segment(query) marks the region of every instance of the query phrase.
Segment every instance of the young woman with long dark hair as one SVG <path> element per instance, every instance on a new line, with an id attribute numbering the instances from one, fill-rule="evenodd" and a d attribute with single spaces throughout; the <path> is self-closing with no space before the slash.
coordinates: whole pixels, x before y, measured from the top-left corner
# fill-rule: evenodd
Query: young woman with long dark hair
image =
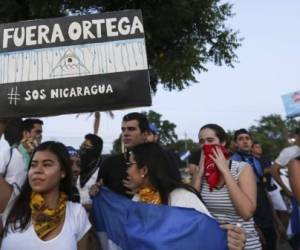
<path id="1" fill-rule="evenodd" d="M 172 178 L 170 174 L 172 170 L 168 157 L 163 149 L 157 143 L 145 143 L 147 144 L 142 144 L 135 147 L 131 150 L 128 165 L 128 179 L 131 184 L 131 187 L 136 190 L 136 193 L 132 200 L 150 203 L 193 208 L 208 215 L 209 213 L 194 189 L 188 185 L 178 182 Z"/>
<path id="2" fill-rule="evenodd" d="M 28 177 L 9 215 L 4 230 L 4 235 L 1 249 L 5 250 L 16 249 L 21 250 L 25 249 L 36 250 L 53 250 L 76 249 L 83 250 L 87 249 L 87 240 L 86 235 L 91 226 L 88 219 L 86 212 L 80 204 L 71 202 L 72 190 L 72 174 L 70 158 L 66 148 L 62 143 L 52 141 L 48 141 L 41 144 L 36 148 L 32 155 L 29 166 Z"/>
<path id="3" fill-rule="evenodd" d="M 261 249 L 261 245 L 256 231 L 254 226 L 253 215 L 256 208 L 256 182 L 254 173 L 250 165 L 244 162 L 231 161 L 228 157 L 228 153 L 225 148 L 227 141 L 227 135 L 223 128 L 216 124 L 207 124 L 200 129 L 199 134 L 199 142 L 201 150 L 201 157 L 198 168 L 193 175 L 193 185 L 201 194 L 206 206 L 211 214 L 221 223 L 226 224 L 228 223 L 241 226 L 246 231 L 246 242 L 245 249 Z"/>

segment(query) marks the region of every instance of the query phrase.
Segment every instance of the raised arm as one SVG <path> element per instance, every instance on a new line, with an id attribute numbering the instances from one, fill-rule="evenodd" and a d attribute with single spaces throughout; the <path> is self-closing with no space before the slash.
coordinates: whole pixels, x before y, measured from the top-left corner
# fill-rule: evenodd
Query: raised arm
<path id="1" fill-rule="evenodd" d="M 239 176 L 238 183 L 234 182 L 234 183 L 230 189 L 230 194 L 234 204 L 238 212 L 243 218 L 244 220 L 248 220 L 252 218 L 254 213 L 256 209 L 256 193 L 257 195 L 256 180 L 255 175 L 250 165 L 246 165 L 243 169 Z M 238 187 L 239 188 L 235 189 L 234 185 L 235 183 Z M 228 188 L 228 183 L 227 186 Z"/>
<path id="2" fill-rule="evenodd" d="M 237 183 L 231 174 L 229 167 L 229 161 L 225 159 L 224 155 L 220 149 L 217 149 L 212 157 L 218 168 L 223 176 L 224 180 L 229 192 L 231 200 L 238 214 L 246 221 L 252 218 L 256 208 L 256 181 L 254 173 L 250 165 L 247 165 L 242 169 Z"/>
<path id="3" fill-rule="evenodd" d="M 293 196 L 292 192 L 288 189 L 282 180 L 280 174 L 280 170 L 282 167 L 282 166 L 275 162 L 274 163 L 271 167 L 271 173 L 276 182 L 278 183 L 284 192 L 287 196 L 291 197 Z"/>

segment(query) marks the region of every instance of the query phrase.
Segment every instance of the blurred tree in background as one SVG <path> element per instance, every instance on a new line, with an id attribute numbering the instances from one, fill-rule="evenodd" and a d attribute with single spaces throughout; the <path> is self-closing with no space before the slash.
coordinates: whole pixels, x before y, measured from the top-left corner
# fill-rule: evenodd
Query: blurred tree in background
<path id="1" fill-rule="evenodd" d="M 176 142 L 178 138 L 177 134 L 175 132 L 176 125 L 168 120 L 162 120 L 162 115 L 151 110 L 148 112 L 143 112 L 147 117 L 150 123 L 154 123 L 157 127 L 159 131 L 160 141 L 161 144 L 165 146 Z"/>
<path id="2" fill-rule="evenodd" d="M 261 144 L 265 154 L 272 160 L 274 160 L 282 149 L 290 144 L 290 140 L 294 135 L 295 128 L 299 127 L 299 122 L 295 119 L 283 119 L 279 114 L 273 114 L 268 116 L 264 116 L 259 120 L 257 124 L 250 127 L 249 130 L 253 136 L 254 140 L 256 140 Z"/>
<path id="3" fill-rule="evenodd" d="M 110 11 L 116 11 L 128 9 L 141 9 L 144 21 L 147 52 L 150 76 L 150 83 L 153 91 L 156 92 L 158 84 L 162 84 L 167 90 L 181 90 L 196 81 L 195 76 L 195 72 L 201 73 L 207 70 L 206 65 L 209 61 L 220 66 L 224 64 L 232 67 L 237 60 L 235 51 L 241 44 L 241 40 L 238 36 L 238 33 L 225 25 L 226 20 L 233 16 L 232 9 L 232 5 L 220 0 L 147 0 L 143 1 L 137 0 L 36 0 L 14 0 L 4 1 L 0 1 L 0 23 L 20 21 L 63 16 L 68 15 L 81 15 L 89 13 L 98 13 Z"/>

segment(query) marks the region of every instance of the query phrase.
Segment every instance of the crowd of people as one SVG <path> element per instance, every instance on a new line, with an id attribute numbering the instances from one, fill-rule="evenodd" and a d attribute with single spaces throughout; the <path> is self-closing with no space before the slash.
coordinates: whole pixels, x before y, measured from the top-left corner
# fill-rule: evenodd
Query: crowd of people
<path id="1" fill-rule="evenodd" d="M 216 124 L 206 124 L 199 129 L 199 150 L 193 153 L 189 160 L 191 183 L 183 183 L 180 173 L 180 160 L 177 154 L 159 143 L 159 131 L 155 125 L 149 122 L 144 114 L 134 112 L 124 115 L 121 126 L 121 133 L 124 153 L 102 156 L 103 140 L 95 134 L 86 134 L 78 150 L 54 141 L 42 142 L 43 121 L 39 119 L 13 119 L 0 121 L 0 133 L 10 145 L 9 149 L 0 152 L 0 249 L 96 249 L 104 249 L 95 233 L 92 207 L 93 197 L 98 194 L 103 186 L 135 202 L 190 208 L 215 219 L 227 234 L 227 249 L 253 249 L 276 250 L 281 240 L 288 239 L 292 249 L 300 250 L 300 216 L 298 204 L 300 204 L 300 185 L 297 181 L 300 177 L 300 127 L 295 132 L 295 144 L 282 150 L 273 163 L 264 156 L 261 146 L 246 129 L 237 129 L 231 143 L 224 129 Z"/>

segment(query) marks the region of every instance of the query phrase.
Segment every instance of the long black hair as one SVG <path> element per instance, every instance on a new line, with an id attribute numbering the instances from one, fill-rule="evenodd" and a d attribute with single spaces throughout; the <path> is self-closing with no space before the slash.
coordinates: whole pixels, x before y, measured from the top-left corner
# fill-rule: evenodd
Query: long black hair
<path id="1" fill-rule="evenodd" d="M 177 188 L 183 188 L 190 191 L 194 193 L 201 199 L 199 195 L 195 189 L 188 185 L 177 181 L 173 178 L 171 172 L 172 172 L 171 168 L 173 167 L 164 149 L 156 143 L 147 143 L 138 145 L 131 149 L 131 153 L 133 154 L 133 157 L 137 164 L 137 167 L 140 169 L 145 166 L 147 167 L 148 171 L 149 180 L 151 184 L 159 193 L 161 200 L 162 204 L 168 204 L 169 200 L 169 196 L 172 191 Z"/>
<path id="2" fill-rule="evenodd" d="M 10 212 L 4 229 L 4 233 L 6 234 L 8 230 L 10 224 L 13 231 L 19 230 L 22 231 L 27 227 L 31 218 L 31 214 L 30 201 L 32 191 L 31 187 L 27 178 L 15 203 Z M 72 192 L 72 176 L 71 163 L 69 155 L 65 145 L 59 142 L 52 141 L 48 141 L 39 145 L 34 151 L 31 157 L 29 164 L 29 168 L 30 170 L 32 160 L 36 152 L 41 151 L 48 151 L 54 154 L 57 158 L 62 170 L 65 172 L 65 177 L 61 180 L 60 184 L 59 189 L 63 192 L 68 196 L 68 200 L 71 200 Z"/>

